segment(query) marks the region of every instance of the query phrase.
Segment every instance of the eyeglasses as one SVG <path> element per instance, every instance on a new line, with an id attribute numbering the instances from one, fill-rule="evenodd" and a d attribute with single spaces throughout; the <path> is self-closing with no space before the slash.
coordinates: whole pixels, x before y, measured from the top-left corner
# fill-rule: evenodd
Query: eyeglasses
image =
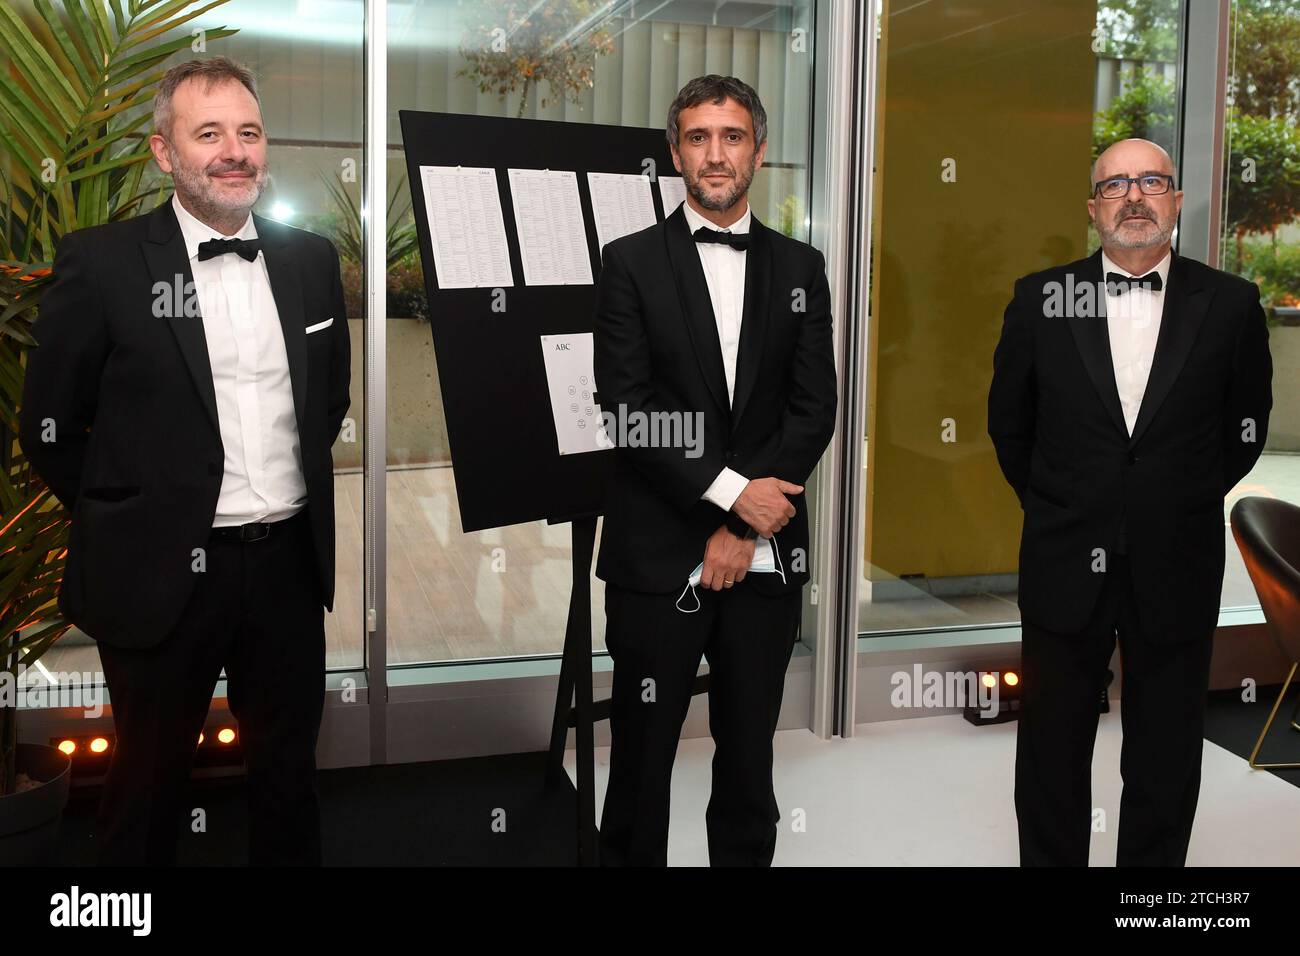
<path id="1" fill-rule="evenodd" d="M 1137 183 L 1142 194 L 1152 196 L 1166 194 L 1173 185 L 1174 176 L 1166 174 L 1153 174 L 1136 177 L 1112 177 L 1095 184 L 1094 193 L 1105 199 L 1115 199 L 1124 198 L 1128 195 L 1132 183 Z"/>

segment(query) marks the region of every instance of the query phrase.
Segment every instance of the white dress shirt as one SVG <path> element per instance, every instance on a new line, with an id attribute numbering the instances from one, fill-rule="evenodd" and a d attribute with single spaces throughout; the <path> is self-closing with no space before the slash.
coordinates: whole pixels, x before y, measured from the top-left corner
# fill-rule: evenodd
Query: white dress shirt
<path id="1" fill-rule="evenodd" d="M 1116 383 L 1128 434 L 1132 434 L 1148 381 L 1158 337 L 1172 256 L 1168 252 L 1154 269 L 1160 276 L 1163 288 L 1157 292 L 1134 286 L 1122 295 L 1105 294 L 1109 339 Z M 1102 252 L 1103 283 L 1107 273 L 1114 272 L 1129 276 L 1133 275 L 1117 265 Z"/>
<path id="2" fill-rule="evenodd" d="M 747 252 L 725 244 L 695 242 L 706 279 L 720 343 L 729 404 L 733 401 L 736 369 L 743 313 Z M 749 481 L 746 477 L 725 466 L 702 496 L 728 512 Z M 744 234 L 749 233 L 752 214 L 747 203 L 743 214 L 728 227 L 721 229 L 698 213 L 687 202 L 682 204 L 690 233 L 702 227 L 722 232 Z"/>
<path id="3" fill-rule="evenodd" d="M 224 470 L 213 526 L 220 527 L 259 521 L 277 521 L 291 516 L 303 507 L 307 498 L 288 362 L 281 326 L 262 252 L 251 263 L 233 252 L 198 261 L 198 244 L 214 238 L 258 238 L 252 215 L 233 237 L 223 236 L 189 213 L 174 194 L 173 202 L 194 276 L 216 396 L 220 436 L 224 451 Z"/>

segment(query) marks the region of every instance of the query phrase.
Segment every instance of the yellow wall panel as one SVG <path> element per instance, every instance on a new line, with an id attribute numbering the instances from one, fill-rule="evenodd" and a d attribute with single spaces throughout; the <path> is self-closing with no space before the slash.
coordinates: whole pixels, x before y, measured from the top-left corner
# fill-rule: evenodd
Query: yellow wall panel
<path id="1" fill-rule="evenodd" d="M 987 432 L 986 402 L 994 349 L 1015 277 L 1083 255 L 1096 59 L 1091 47 L 1097 0 L 886 0 L 882 33 L 868 423 L 867 515 L 865 553 L 869 578 L 912 574 L 941 577 L 1015 572 L 1021 512 L 999 469 Z M 946 418 L 957 440 L 943 441 Z"/>

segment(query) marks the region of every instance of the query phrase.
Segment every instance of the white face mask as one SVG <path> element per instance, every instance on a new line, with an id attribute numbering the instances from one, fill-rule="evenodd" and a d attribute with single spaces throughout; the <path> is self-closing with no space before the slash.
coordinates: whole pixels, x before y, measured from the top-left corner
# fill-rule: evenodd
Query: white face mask
<path id="1" fill-rule="evenodd" d="M 771 540 L 761 537 L 756 538 L 754 553 L 748 573 L 778 573 L 783 583 L 787 582 L 775 543 L 775 532 Z M 701 562 L 690 575 L 687 586 L 679 596 L 675 605 L 680 612 L 687 613 L 696 613 L 700 608 L 700 603 L 694 589 L 700 584 L 702 577 L 703 562 Z M 697 607 L 691 609 L 681 608 L 680 603 L 689 589 Z"/>

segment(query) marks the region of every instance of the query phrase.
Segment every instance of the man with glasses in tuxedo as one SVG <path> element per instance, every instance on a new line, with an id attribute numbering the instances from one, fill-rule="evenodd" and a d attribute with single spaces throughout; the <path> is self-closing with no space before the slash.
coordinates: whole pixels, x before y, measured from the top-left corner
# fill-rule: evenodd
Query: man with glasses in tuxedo
<path id="1" fill-rule="evenodd" d="M 1102 242 L 1095 255 L 1019 279 L 1004 316 L 988 403 L 988 430 L 1005 476 L 1024 508 L 1018 596 L 1022 619 L 1022 691 L 1014 777 L 1022 865 L 1087 865 L 1093 818 L 1090 767 L 1107 667 L 1118 637 L 1122 666 L 1122 794 L 1117 864 L 1183 866 L 1198 798 L 1206 695 L 1225 559 L 1224 497 L 1252 468 L 1264 445 L 1271 406 L 1271 365 L 1265 321 L 1256 284 L 1172 252 L 1171 239 L 1183 199 L 1171 157 L 1155 143 L 1129 138 L 1103 151 L 1093 167 L 1087 207 Z"/>

